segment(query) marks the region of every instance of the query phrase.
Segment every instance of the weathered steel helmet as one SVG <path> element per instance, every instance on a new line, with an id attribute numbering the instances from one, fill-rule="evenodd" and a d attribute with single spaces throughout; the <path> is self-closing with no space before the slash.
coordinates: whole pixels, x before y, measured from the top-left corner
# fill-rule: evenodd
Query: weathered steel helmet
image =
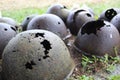
<path id="1" fill-rule="evenodd" d="M 28 25 L 27 30 L 36 29 L 42 29 L 50 31 L 56 34 L 63 39 L 68 35 L 67 32 L 66 26 L 65 25 L 61 18 L 60 18 L 57 16 L 53 14 L 45 14 L 37 16 L 30 21 Z"/>
<path id="2" fill-rule="evenodd" d="M 6 47 L 3 54 L 2 67 L 2 76 L 3 80 L 63 80 L 71 74 L 75 66 L 73 61 L 70 56 L 69 50 L 68 49 L 62 40 L 55 34 L 49 31 L 43 30 L 28 30 L 30 31 L 25 31 L 20 33 L 13 38 Z"/>
<path id="3" fill-rule="evenodd" d="M 119 52 L 120 44 L 119 46 L 120 40 L 120 36 L 118 31 L 114 25 L 106 21 L 100 20 L 96 20 L 98 21 L 93 21 L 89 22 L 84 25 L 83 26 L 80 30 L 76 39 L 74 43 L 74 45 L 75 49 L 76 49 L 81 52 L 86 53 L 84 54 L 91 55 L 102 56 L 106 54 L 110 55 L 111 56 L 116 56 L 115 50 Z"/>
<path id="4" fill-rule="evenodd" d="M 119 13 L 120 13 L 120 9 L 118 8 L 111 8 L 109 9 L 108 9 L 102 12 L 99 17 L 98 19 L 102 19 L 107 21 L 111 21 L 112 18 Z"/>
<path id="5" fill-rule="evenodd" d="M 33 18 L 37 16 L 37 14 L 33 14 L 28 16 L 22 21 L 21 25 L 22 27 L 22 29 L 24 32 L 27 28 L 28 24 Z"/>
<path id="6" fill-rule="evenodd" d="M 47 13 L 54 14 L 58 16 L 66 23 L 67 18 L 70 11 L 67 9 L 67 7 L 61 4 L 55 4 L 51 6 L 50 6 L 47 11 Z"/>
<path id="7" fill-rule="evenodd" d="M 118 30 L 120 34 L 120 13 L 116 15 L 116 17 L 115 15 L 111 21 L 111 22 Z"/>
<path id="8" fill-rule="evenodd" d="M 13 26 L 13 27 L 17 29 L 18 28 L 18 24 L 17 23 L 13 18 L 7 17 L 0 17 L 0 23 L 6 23 Z"/>
<path id="9" fill-rule="evenodd" d="M 78 33 L 80 28 L 81 28 L 84 23 L 94 20 L 94 18 L 93 14 L 92 14 L 89 12 L 83 9 L 76 9 L 78 10 L 71 11 L 67 19 L 67 26 L 70 30 L 70 31 L 73 35 L 77 35 L 77 33 Z"/>
<path id="10" fill-rule="evenodd" d="M 9 24 L 13 26 L 16 26 L 17 24 L 17 22 L 13 19 L 9 17 L 0 17 L 0 22 Z"/>
<path id="11" fill-rule="evenodd" d="M 1 57 L 1 56 L 6 45 L 8 44 L 9 40 L 11 40 L 16 34 L 16 29 L 12 26 L 8 24 L 4 23 L 0 23 L 0 59 Z"/>

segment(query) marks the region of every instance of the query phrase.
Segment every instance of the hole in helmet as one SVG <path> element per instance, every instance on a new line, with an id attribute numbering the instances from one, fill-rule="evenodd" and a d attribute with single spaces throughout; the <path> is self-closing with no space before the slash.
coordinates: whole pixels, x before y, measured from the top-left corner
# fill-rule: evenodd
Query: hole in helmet
<path id="1" fill-rule="evenodd" d="M 86 15 L 89 17 L 91 17 L 91 14 L 87 13 Z"/>
<path id="2" fill-rule="evenodd" d="M 5 28 L 3 29 L 6 31 L 9 29 Z"/>
<path id="3" fill-rule="evenodd" d="M 116 14 L 117 16 L 117 12 L 113 9 L 108 9 L 105 13 L 106 18 L 110 19 L 111 20 Z"/>
<path id="4" fill-rule="evenodd" d="M 11 51 L 14 52 L 18 52 L 15 50 Z"/>
<path id="5" fill-rule="evenodd" d="M 51 56 L 47 55 L 46 55 L 42 57 L 44 58 L 42 59 L 45 59 Z"/>
<path id="6" fill-rule="evenodd" d="M 64 6 L 62 7 L 66 9 L 68 7 Z"/>
<path id="7" fill-rule="evenodd" d="M 91 14 L 87 13 L 86 15 L 89 17 L 91 17 Z"/>
<path id="8" fill-rule="evenodd" d="M 11 29 L 15 31 L 17 30 L 15 28 L 11 26 Z"/>
<path id="9" fill-rule="evenodd" d="M 28 20 L 31 18 L 27 17 L 27 21 Z"/>
<path id="10" fill-rule="evenodd" d="M 28 69 L 33 69 L 33 65 L 35 65 L 37 64 L 33 61 L 29 61 L 31 62 L 27 62 L 25 65 L 27 70 Z"/>
<path id="11" fill-rule="evenodd" d="M 35 36 L 35 38 L 40 36 L 44 38 L 44 33 L 36 33 Z"/>
<path id="12" fill-rule="evenodd" d="M 45 49 L 44 51 L 45 55 L 44 57 L 43 55 L 43 59 L 45 59 L 51 56 L 48 55 L 50 49 L 52 49 L 50 42 L 47 40 L 45 40 L 42 42 L 41 43 Z"/>
<path id="13" fill-rule="evenodd" d="M 38 61 L 41 61 L 41 58 L 39 58 Z"/>
<path id="14" fill-rule="evenodd" d="M 60 24 L 60 22 L 57 23 Z"/>
<path id="15" fill-rule="evenodd" d="M 83 26 L 81 30 L 81 34 L 84 35 L 85 33 L 89 35 L 90 34 L 92 33 L 96 35 L 97 31 L 97 30 L 101 30 L 99 29 L 105 25 L 105 24 L 103 20 L 99 20 L 95 21 L 91 21 L 87 23 L 84 25 Z"/>

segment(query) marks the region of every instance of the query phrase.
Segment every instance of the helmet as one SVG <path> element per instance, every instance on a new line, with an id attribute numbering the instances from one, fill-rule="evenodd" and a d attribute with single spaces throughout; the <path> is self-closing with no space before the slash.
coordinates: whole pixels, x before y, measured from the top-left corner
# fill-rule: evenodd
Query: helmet
<path id="1" fill-rule="evenodd" d="M 64 23 L 61 19 L 61 18 L 58 17 L 58 16 L 51 14 L 45 14 L 37 16 L 30 21 L 28 25 L 27 30 L 36 29 L 42 29 L 50 31 L 56 34 L 63 39 L 68 35 L 67 32 L 67 31 L 66 27 Z"/>
<path id="2" fill-rule="evenodd" d="M 43 30 L 28 30 L 30 31 L 25 31 L 20 33 L 13 38 L 6 47 L 3 54 L 3 58 L 2 67 L 3 67 L 2 72 L 2 78 L 5 80 L 62 80 L 66 78 L 73 70 L 75 66 L 72 59 L 71 58 L 68 49 L 62 40 L 55 34 L 49 31 Z"/>
<path id="3" fill-rule="evenodd" d="M 4 23 L 0 23 L 0 59 L 1 57 L 1 56 L 6 45 L 8 44 L 9 40 L 11 40 L 17 33 L 16 34 L 16 29 L 12 26 L 8 24 Z"/>
<path id="4" fill-rule="evenodd" d="M 75 50 L 76 48 L 79 51 L 91 56 L 91 55 L 102 56 L 106 54 L 110 55 L 111 56 L 116 56 L 115 50 L 116 48 L 116 51 L 119 51 L 120 36 L 118 31 L 115 26 L 110 23 L 106 21 L 100 20 L 96 20 L 98 21 L 93 21 L 89 22 L 84 25 L 83 26 L 79 32 L 77 37 L 74 43 Z"/>

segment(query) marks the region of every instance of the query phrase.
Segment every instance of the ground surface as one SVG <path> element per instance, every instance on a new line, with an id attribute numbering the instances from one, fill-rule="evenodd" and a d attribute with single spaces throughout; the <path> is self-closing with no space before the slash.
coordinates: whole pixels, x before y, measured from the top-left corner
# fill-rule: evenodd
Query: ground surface
<path id="1" fill-rule="evenodd" d="M 39 7 L 40 8 L 48 6 L 55 3 L 61 3 L 67 6 L 72 6 L 80 3 L 84 3 L 89 2 L 94 3 L 105 2 L 105 0 L 0 0 L 0 10 L 6 10 L 13 9 L 17 9 L 29 7 Z"/>

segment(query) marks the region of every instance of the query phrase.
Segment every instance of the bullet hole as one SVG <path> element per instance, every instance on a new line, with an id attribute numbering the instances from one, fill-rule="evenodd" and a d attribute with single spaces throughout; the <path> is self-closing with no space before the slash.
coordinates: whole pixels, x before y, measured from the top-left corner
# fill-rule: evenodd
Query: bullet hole
<path id="1" fill-rule="evenodd" d="M 88 13 L 86 14 L 88 17 L 92 17 L 91 14 Z"/>
<path id="2" fill-rule="evenodd" d="M 27 21 L 28 20 L 31 18 L 27 17 Z"/>
<path id="3" fill-rule="evenodd" d="M 15 50 L 11 51 L 14 52 L 18 52 Z"/>
<path id="4" fill-rule="evenodd" d="M 39 37 L 40 36 L 44 38 L 44 33 L 37 33 L 36 32 L 35 37 Z"/>
<path id="5" fill-rule="evenodd" d="M 113 9 L 108 9 L 105 13 L 106 18 L 110 19 L 111 20 L 116 14 L 117 16 L 117 12 Z"/>
<path id="6" fill-rule="evenodd" d="M 13 27 L 10 28 L 15 31 L 17 30 Z"/>
<path id="7" fill-rule="evenodd" d="M 42 57 L 44 58 L 42 59 L 45 59 L 51 56 L 47 55 L 46 55 Z"/>
<path id="8" fill-rule="evenodd" d="M 44 54 L 45 52 L 45 56 L 43 56 L 43 59 L 45 59 L 51 56 L 48 55 L 50 49 L 52 49 L 50 42 L 47 40 L 45 40 L 42 42 L 41 43 L 45 49 Z"/>
<path id="9" fill-rule="evenodd" d="M 18 52 L 19 50 L 14 47 L 12 51 L 13 52 Z"/>
<path id="10" fill-rule="evenodd" d="M 48 50 L 52 49 L 51 46 L 50 42 L 47 40 L 45 40 L 42 42 L 41 43 L 44 47 L 47 51 Z"/>
<path id="11" fill-rule="evenodd" d="M 41 61 L 41 59 L 38 59 L 38 61 Z"/>
<path id="12" fill-rule="evenodd" d="M 60 22 L 57 23 L 60 24 Z"/>
<path id="13" fill-rule="evenodd" d="M 31 62 L 27 62 L 25 65 L 27 70 L 28 69 L 33 69 L 33 65 L 36 65 L 34 61 L 29 61 Z"/>
<path id="14" fill-rule="evenodd" d="M 5 28 L 4 28 L 5 31 L 9 30 Z"/>
<path id="15" fill-rule="evenodd" d="M 99 29 L 105 25 L 105 24 L 103 20 L 99 20 L 95 21 L 92 21 L 87 23 L 83 26 L 81 30 L 81 34 L 84 35 L 86 32 L 88 35 L 92 33 L 96 35 L 97 31 L 97 30 L 101 30 Z"/>
<path id="16" fill-rule="evenodd" d="M 63 8 L 67 9 L 66 5 L 65 7 L 64 5 Z"/>

